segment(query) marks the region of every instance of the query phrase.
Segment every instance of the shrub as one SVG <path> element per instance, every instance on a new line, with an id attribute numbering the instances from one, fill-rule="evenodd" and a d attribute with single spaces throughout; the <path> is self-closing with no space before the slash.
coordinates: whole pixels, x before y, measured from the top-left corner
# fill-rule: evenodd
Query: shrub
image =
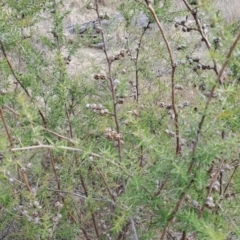
<path id="1" fill-rule="evenodd" d="M 167 234 L 173 238 L 218 239 L 232 239 L 239 236 L 238 196 L 239 180 L 239 101 L 239 35 L 218 16 L 211 4 L 190 5 L 196 1 L 182 1 L 184 11 L 175 11 L 171 1 L 123 1 L 118 4 L 120 15 L 110 17 L 101 13 L 107 8 L 98 4 L 97 0 L 93 4 L 87 3 L 81 7 L 84 12 L 91 12 L 96 20 L 87 31 L 78 29 L 87 25 L 67 26 L 66 21 L 70 13 L 62 1 L 39 1 L 31 5 L 27 0 L 16 1 L 8 0 L 1 3 L 0 38 L 1 109 L 0 107 L 1 129 L 0 147 L 1 151 L 0 176 L 1 239 L 166 239 Z M 216 17 L 214 26 L 211 16 Z"/>

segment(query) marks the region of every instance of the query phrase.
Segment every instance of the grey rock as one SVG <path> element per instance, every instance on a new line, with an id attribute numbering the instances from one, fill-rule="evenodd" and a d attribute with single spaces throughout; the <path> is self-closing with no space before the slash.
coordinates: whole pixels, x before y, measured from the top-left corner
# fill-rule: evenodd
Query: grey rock
<path id="1" fill-rule="evenodd" d="M 145 13 L 141 12 L 139 14 L 133 17 L 131 25 L 136 26 L 143 27 L 143 28 L 147 27 L 149 23 L 149 19 Z"/>
<path id="2" fill-rule="evenodd" d="M 98 49 L 104 49 L 104 43 L 103 42 L 99 42 L 101 43 L 92 44 L 88 47 L 90 47 Z"/>

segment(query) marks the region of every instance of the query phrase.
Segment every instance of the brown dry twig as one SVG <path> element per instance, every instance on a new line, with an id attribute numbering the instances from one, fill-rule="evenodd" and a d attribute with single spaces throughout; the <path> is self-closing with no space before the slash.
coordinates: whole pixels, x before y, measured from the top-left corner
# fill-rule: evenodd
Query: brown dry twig
<path id="1" fill-rule="evenodd" d="M 192 149 L 192 160 L 188 169 L 188 173 L 189 175 L 192 173 L 195 161 L 195 155 L 198 143 L 199 143 L 199 139 L 200 135 L 204 122 L 208 108 L 213 96 L 214 92 L 215 89 L 220 80 L 227 65 L 229 61 L 234 49 L 236 48 L 237 44 L 240 39 L 240 33 L 239 33 L 229 50 L 224 63 L 221 69 L 218 74 L 215 84 L 212 88 L 209 98 L 205 105 L 204 112 L 200 121 L 198 125 L 198 127 L 195 140 Z M 190 187 L 194 181 L 194 173 L 189 182 L 185 188 L 181 193 L 179 198 L 166 224 L 162 232 L 161 238 L 159 239 L 163 240 L 167 231 L 167 229 L 170 223 L 178 211 L 182 204 L 183 199 L 185 198 L 186 192 Z"/>

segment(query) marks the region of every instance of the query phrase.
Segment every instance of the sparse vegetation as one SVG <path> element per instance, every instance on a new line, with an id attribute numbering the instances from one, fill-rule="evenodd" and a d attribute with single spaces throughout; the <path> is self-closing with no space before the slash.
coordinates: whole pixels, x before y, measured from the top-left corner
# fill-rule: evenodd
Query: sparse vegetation
<path id="1" fill-rule="evenodd" d="M 239 16 L 235 11 L 239 1 L 233 1 L 234 11 L 223 1 L 178 1 L 144 0 L 112 1 L 108 0 L 76 1 L 39 0 L 31 3 L 27 0 L 2 0 L 0 6 L 0 125 L 1 129 L 0 148 L 0 239 L 84 239 L 88 240 L 101 239 L 140 239 L 192 239 L 234 240 L 240 238 L 239 199 L 240 175 L 239 169 L 240 155 L 240 73 L 240 51 Z M 225 13 L 230 10 L 232 17 Z"/>

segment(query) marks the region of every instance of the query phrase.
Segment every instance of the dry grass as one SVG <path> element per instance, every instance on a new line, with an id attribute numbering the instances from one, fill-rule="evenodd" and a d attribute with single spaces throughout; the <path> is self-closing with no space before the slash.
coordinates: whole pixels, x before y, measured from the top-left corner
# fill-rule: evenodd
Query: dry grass
<path id="1" fill-rule="evenodd" d="M 223 17 L 227 22 L 231 22 L 240 20 L 240 1 L 238 0 L 230 0 L 232 1 L 226 0 L 214 0 L 214 5 L 215 5 L 217 10 L 221 10 L 220 11 Z"/>
<path id="2" fill-rule="evenodd" d="M 212 0 L 213 6 L 218 13 L 218 10 L 220 14 L 223 18 L 223 19 L 229 23 L 240 20 L 240 1 L 238 0 Z M 180 10 L 186 9 L 184 3 L 180 0 L 174 0 L 174 5 Z M 209 1 L 204 0 L 199 0 L 200 3 L 203 8 L 210 3 L 207 2 Z"/>

